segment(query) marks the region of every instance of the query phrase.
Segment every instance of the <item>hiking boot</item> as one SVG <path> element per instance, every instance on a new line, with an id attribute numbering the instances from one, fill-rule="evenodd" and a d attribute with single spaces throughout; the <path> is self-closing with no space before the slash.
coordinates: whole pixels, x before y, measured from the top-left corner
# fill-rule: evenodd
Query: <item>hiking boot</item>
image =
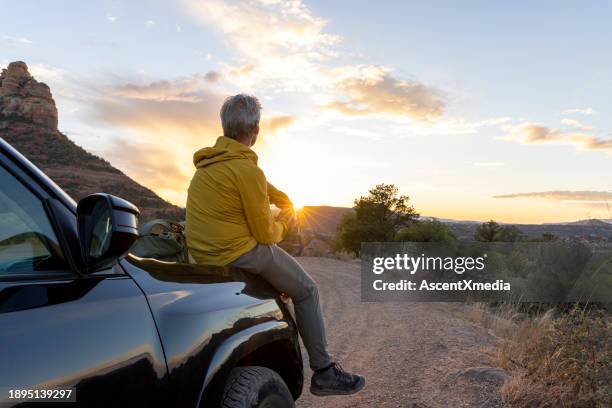
<path id="1" fill-rule="evenodd" d="M 356 393 L 362 389 L 365 385 L 365 379 L 363 376 L 350 374 L 344 371 L 338 363 L 334 363 L 325 369 L 316 371 L 312 377 L 310 391 L 313 395 L 320 396 L 343 395 L 348 395 Z"/>

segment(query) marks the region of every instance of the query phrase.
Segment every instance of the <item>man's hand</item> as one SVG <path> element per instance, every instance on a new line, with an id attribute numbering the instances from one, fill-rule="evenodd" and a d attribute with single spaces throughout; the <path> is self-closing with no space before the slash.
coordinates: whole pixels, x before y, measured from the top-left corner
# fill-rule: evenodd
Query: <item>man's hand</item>
<path id="1" fill-rule="evenodd" d="M 291 232 L 295 230 L 297 226 L 297 219 L 295 214 L 295 210 L 291 207 L 292 208 L 285 208 L 281 210 L 277 217 L 278 220 L 283 221 L 287 224 L 288 228 L 288 231 Z"/>

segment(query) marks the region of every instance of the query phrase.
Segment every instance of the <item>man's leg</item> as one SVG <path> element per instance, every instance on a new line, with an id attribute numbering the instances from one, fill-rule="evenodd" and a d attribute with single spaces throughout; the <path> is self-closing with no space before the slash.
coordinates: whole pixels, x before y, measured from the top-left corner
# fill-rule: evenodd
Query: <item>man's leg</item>
<path id="1" fill-rule="evenodd" d="M 291 297 L 294 305 L 298 329 L 309 356 L 309 362 L 312 369 L 317 370 L 330 366 L 332 362 L 327 349 L 324 321 L 320 306 L 317 286 L 313 280 L 295 259 L 281 248 L 276 245 L 258 245 L 234 261 L 229 266 L 240 268 L 254 274 L 258 274 L 275 288 Z"/>
<path id="2" fill-rule="evenodd" d="M 310 391 L 315 395 L 323 396 L 332 395 L 349 395 L 357 392 L 365 386 L 365 380 L 363 376 L 351 374 L 344 371 L 338 363 L 332 362 L 328 354 L 323 317 L 321 311 L 316 284 L 293 257 L 276 245 L 258 245 L 229 265 L 243 269 L 251 273 L 258 274 L 278 290 L 292 297 L 296 314 L 296 322 L 303 341 L 309 355 L 309 363 L 314 372 L 311 381 Z"/>

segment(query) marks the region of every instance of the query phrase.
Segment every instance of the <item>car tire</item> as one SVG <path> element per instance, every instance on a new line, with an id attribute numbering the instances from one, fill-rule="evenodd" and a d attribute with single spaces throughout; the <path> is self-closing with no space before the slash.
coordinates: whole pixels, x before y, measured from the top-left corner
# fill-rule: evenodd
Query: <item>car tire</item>
<path id="1" fill-rule="evenodd" d="M 292 396 L 283 379 L 274 371 L 264 367 L 254 366 L 247 366 L 243 367 L 237 367 L 232 370 L 227 380 L 223 391 L 221 407 L 226 408 L 294 408 L 295 406 Z"/>

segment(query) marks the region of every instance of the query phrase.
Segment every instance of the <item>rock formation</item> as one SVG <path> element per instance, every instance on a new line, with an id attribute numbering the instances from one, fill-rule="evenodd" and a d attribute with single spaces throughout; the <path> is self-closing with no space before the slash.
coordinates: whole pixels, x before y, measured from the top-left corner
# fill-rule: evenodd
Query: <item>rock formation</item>
<path id="1" fill-rule="evenodd" d="M 28 71 L 27 65 L 24 62 L 19 61 L 10 63 L 6 69 L 3 69 L 0 75 L 0 129 L 7 125 L 7 121 L 12 118 L 18 118 L 49 129 L 57 130 L 58 118 L 57 110 L 49 88 L 46 84 L 37 81 L 32 77 Z"/>
<path id="2" fill-rule="evenodd" d="M 139 184 L 114 167 L 107 161 L 86 151 L 58 131 L 58 113 L 49 87 L 33 78 L 24 62 L 11 62 L 0 74 L 0 137 L 9 143 L 47 174 L 70 195 L 77 201 L 87 195 L 98 192 L 109 193 L 126 199 L 139 207 L 143 220 L 155 218 L 184 219 L 184 209 L 171 204 L 161 198 L 151 190 Z"/>

